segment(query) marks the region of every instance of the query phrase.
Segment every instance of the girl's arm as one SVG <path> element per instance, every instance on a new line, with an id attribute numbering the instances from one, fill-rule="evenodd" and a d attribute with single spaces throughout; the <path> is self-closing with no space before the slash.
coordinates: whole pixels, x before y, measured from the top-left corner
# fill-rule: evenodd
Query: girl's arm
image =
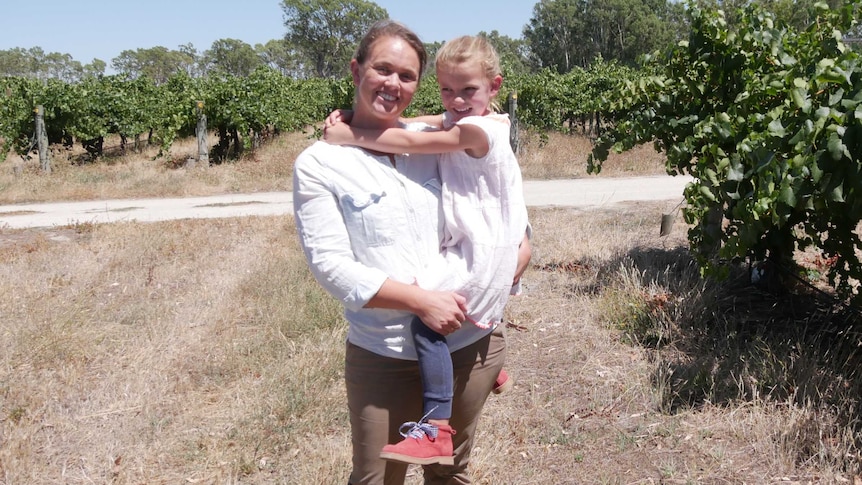
<path id="1" fill-rule="evenodd" d="M 416 123 L 422 123 L 441 129 L 443 128 L 443 117 L 442 113 L 437 115 L 428 115 L 420 116 L 409 118 L 401 118 L 401 122 L 405 124 Z M 348 122 L 350 120 L 344 120 Z"/>
<path id="2" fill-rule="evenodd" d="M 399 128 L 391 128 L 383 130 L 377 130 L 354 128 L 344 123 L 339 122 L 325 128 L 324 133 L 324 139 L 330 143 L 340 145 L 355 145 L 366 149 L 388 153 L 424 153 L 428 154 L 443 153 L 464 150 L 471 156 L 475 158 L 485 157 L 489 149 L 487 134 L 479 127 L 472 124 L 456 125 L 449 129 L 440 131 L 415 132 Z"/>
<path id="3" fill-rule="evenodd" d="M 437 115 L 426 115 L 409 118 L 401 118 L 401 122 L 405 124 L 416 123 L 423 123 L 436 128 L 441 129 L 443 128 L 443 114 Z M 326 127 L 331 126 L 340 121 L 342 121 L 349 124 L 353 115 L 353 109 L 336 109 L 328 115 L 324 122 Z"/>

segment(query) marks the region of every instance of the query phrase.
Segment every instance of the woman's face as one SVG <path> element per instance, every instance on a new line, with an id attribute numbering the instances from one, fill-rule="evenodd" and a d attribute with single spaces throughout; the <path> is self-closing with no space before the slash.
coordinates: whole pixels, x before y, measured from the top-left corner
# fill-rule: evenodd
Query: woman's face
<path id="1" fill-rule="evenodd" d="M 378 39 L 372 46 L 369 54 L 364 63 L 360 64 L 354 59 L 351 63 L 351 70 L 354 82 L 357 88 L 352 125 L 357 127 L 380 128 L 394 125 L 402 113 L 410 103 L 418 87 L 420 75 L 420 63 L 418 54 L 407 42 L 397 37 L 388 36 Z"/>

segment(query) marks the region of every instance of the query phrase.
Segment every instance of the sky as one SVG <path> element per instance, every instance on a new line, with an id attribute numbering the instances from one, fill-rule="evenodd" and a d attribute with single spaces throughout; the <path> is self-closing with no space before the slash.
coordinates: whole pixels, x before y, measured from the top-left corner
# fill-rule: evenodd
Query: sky
<path id="1" fill-rule="evenodd" d="M 159 46 L 174 50 L 190 42 L 200 54 L 219 39 L 232 38 L 253 45 L 284 37 L 283 11 L 280 0 L 148 0 L 142 3 L 123 0 L 41 0 L 37 15 L 31 2 L 19 0 L 0 0 L 0 7 L 5 19 L 0 34 L 0 50 L 40 47 L 47 53 L 56 52 L 71 55 L 74 60 L 88 65 L 95 57 L 108 64 L 124 50 L 146 49 Z M 444 41 L 455 36 L 495 31 L 513 38 L 521 38 L 523 27 L 529 22 L 536 0 L 435 0 L 428 2 L 420 0 L 375 0 L 376 4 L 387 10 L 391 18 L 401 21 L 416 32 L 424 42 Z"/>

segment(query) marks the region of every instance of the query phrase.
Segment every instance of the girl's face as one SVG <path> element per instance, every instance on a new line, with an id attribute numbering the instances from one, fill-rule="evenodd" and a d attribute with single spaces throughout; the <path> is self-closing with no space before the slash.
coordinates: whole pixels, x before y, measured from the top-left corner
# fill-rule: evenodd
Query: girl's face
<path id="1" fill-rule="evenodd" d="M 491 112 L 491 102 L 499 92 L 502 82 L 502 77 L 498 75 L 491 80 L 478 63 L 465 62 L 452 66 L 437 67 L 437 77 L 443 104 L 445 108 L 453 117 L 455 122 L 467 116 L 484 116 Z"/>
<path id="2" fill-rule="evenodd" d="M 374 128 L 383 128 L 394 125 L 411 101 L 418 87 L 420 75 L 420 63 L 418 54 L 409 44 L 402 39 L 392 36 L 379 38 L 372 46 L 365 62 L 360 64 L 354 59 L 351 63 L 351 70 L 353 81 L 357 87 L 352 125 L 357 127 Z"/>

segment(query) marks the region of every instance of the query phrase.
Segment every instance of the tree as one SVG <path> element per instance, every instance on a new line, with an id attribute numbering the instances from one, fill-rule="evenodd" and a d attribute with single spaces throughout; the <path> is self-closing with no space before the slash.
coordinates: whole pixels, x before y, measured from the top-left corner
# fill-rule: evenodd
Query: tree
<path id="1" fill-rule="evenodd" d="M 527 54 L 526 42 L 522 39 L 513 39 L 505 35 L 501 35 L 496 29 L 489 33 L 484 32 L 480 32 L 479 35 L 487 38 L 489 42 L 495 49 L 500 59 L 501 67 L 504 75 L 508 75 L 525 74 L 530 71 L 529 60 Z"/>
<path id="2" fill-rule="evenodd" d="M 606 0 L 590 2 L 588 17 L 593 20 L 587 23 L 588 31 L 586 35 L 595 44 L 595 52 L 605 59 L 613 59 L 627 65 L 636 65 L 640 56 L 647 53 L 668 48 L 681 38 L 681 33 L 671 20 L 681 18 L 682 5 L 675 3 L 669 3 L 665 0 Z"/>
<path id="3" fill-rule="evenodd" d="M 301 61 L 316 77 L 327 78 L 347 76 L 349 62 L 360 39 L 372 24 L 388 17 L 387 11 L 374 3 L 366 0 L 282 0 L 286 31 L 285 39 L 288 44 L 294 46 Z"/>
<path id="4" fill-rule="evenodd" d="M 563 74 L 576 66 L 586 68 L 599 56 L 607 60 L 615 60 L 631 66 L 636 65 L 640 56 L 656 50 L 668 48 L 683 35 L 685 26 L 682 22 L 684 7 L 679 3 L 666 0 L 543 0 L 534 6 L 534 14 L 524 31 L 524 35 L 536 67 L 553 69 Z"/>
<path id="5" fill-rule="evenodd" d="M 299 79 L 306 78 L 306 73 L 301 63 L 298 58 L 296 51 L 283 39 L 273 39 L 264 44 L 259 44 L 255 45 L 255 50 L 263 63 L 271 68 L 279 71 L 283 75 Z"/>
<path id="6" fill-rule="evenodd" d="M 202 75 L 205 71 L 204 67 L 200 65 L 201 59 L 196 49 L 192 43 L 189 43 L 178 46 L 177 57 L 180 63 L 179 68 L 181 70 L 191 77 L 197 77 Z"/>
<path id="7" fill-rule="evenodd" d="M 583 49 L 585 39 L 581 37 L 585 30 L 584 21 L 586 9 L 586 0 L 542 0 L 534 6 L 533 15 L 523 32 L 526 41 L 529 47 L 535 67 L 542 68 L 551 68 L 561 73 L 567 72 L 577 65 L 586 65 L 593 56 L 587 56 Z"/>
<path id="8" fill-rule="evenodd" d="M 11 76 L 15 77 L 32 76 L 32 71 L 29 53 L 23 48 L 18 47 L 8 50 L 0 50 L 0 76 Z"/>
<path id="9" fill-rule="evenodd" d="M 105 74 L 106 64 L 102 59 L 94 58 L 91 63 L 87 64 L 83 66 L 82 71 L 83 77 L 87 77 L 100 76 Z"/>
<path id="10" fill-rule="evenodd" d="M 123 50 L 118 57 L 113 59 L 111 64 L 118 73 L 124 74 L 133 79 L 144 76 L 149 77 L 158 85 L 164 84 L 171 75 L 177 72 L 184 71 L 187 63 L 187 56 L 179 51 L 172 51 L 160 45 L 149 49 Z"/>
<path id="11" fill-rule="evenodd" d="M 74 60 L 71 55 L 54 52 L 42 56 L 39 73 L 43 79 L 51 78 L 58 79 L 63 81 L 70 82 L 80 79 L 83 73 L 83 68 L 79 62 Z"/>
<path id="12" fill-rule="evenodd" d="M 247 76 L 256 68 L 262 65 L 263 61 L 259 56 L 252 46 L 240 40 L 227 38 L 216 40 L 212 45 L 210 49 L 204 52 L 203 57 L 204 62 L 208 71 L 215 71 L 236 76 Z"/>
<path id="13" fill-rule="evenodd" d="M 79 62 L 72 59 L 71 55 L 56 52 L 46 53 L 39 46 L 28 49 L 16 48 L 4 51 L 0 50 L 0 76 L 17 76 L 30 77 L 42 80 L 51 79 L 56 79 L 68 82 L 75 82 L 85 75 L 85 71 Z"/>

